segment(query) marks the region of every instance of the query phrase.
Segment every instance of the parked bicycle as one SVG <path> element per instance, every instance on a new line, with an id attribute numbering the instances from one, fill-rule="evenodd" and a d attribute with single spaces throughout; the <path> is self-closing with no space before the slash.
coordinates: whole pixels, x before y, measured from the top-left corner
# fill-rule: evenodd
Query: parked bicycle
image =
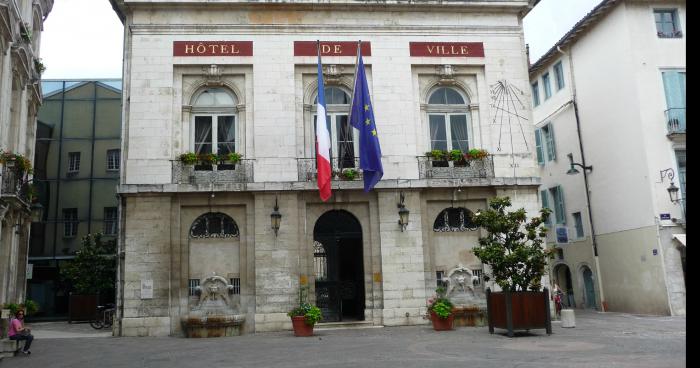
<path id="1" fill-rule="evenodd" d="M 96 312 L 95 319 L 90 321 L 90 326 L 96 329 L 108 328 L 112 326 L 114 317 L 115 310 L 115 306 L 113 303 L 109 303 L 103 306 L 98 306 Z"/>

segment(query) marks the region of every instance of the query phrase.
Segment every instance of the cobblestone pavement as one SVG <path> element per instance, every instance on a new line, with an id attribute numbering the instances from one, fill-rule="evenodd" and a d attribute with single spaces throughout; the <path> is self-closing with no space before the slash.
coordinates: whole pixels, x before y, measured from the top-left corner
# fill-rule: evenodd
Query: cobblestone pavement
<path id="1" fill-rule="evenodd" d="M 152 338 L 125 338 L 105 337 L 103 332 L 92 330 L 87 324 L 71 326 L 60 333 L 60 324 L 33 324 L 36 338 L 31 355 L 3 359 L 1 367 L 43 368 L 76 367 L 276 367 L 290 368 L 303 367 L 398 367 L 402 368 L 423 367 L 634 367 L 686 367 L 686 317 L 644 316 L 576 310 L 576 328 L 564 328 L 558 323 L 553 323 L 553 334 L 548 336 L 544 330 L 534 330 L 508 338 L 502 329 L 491 335 L 486 327 L 477 328 L 461 327 L 453 331 L 435 332 L 429 325 L 419 326 L 340 330 L 315 330 L 315 337 L 295 338 L 290 331 L 258 334 L 227 338 L 189 339 L 174 337 Z M 75 337 L 83 332 L 94 337 Z"/>

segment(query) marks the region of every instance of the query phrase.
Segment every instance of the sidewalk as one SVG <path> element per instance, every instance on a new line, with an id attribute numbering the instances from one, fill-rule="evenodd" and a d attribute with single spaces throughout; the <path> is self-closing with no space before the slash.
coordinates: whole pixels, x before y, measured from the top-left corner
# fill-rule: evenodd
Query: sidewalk
<path id="1" fill-rule="evenodd" d="M 544 330 L 532 330 L 530 334 L 518 334 L 513 338 L 506 337 L 503 329 L 491 335 L 486 327 L 476 328 L 462 327 L 446 332 L 435 332 L 429 325 L 364 329 L 332 330 L 317 330 L 314 337 L 296 338 L 291 331 L 263 333 L 226 338 L 192 339 L 177 337 L 147 338 L 101 338 L 105 332 L 85 330 L 90 325 L 62 326 L 52 324 L 35 324 L 36 336 L 71 336 L 67 334 L 91 334 L 89 338 L 65 338 L 37 337 L 31 355 L 4 359 L 2 367 L 42 368 L 81 367 L 168 367 L 273 367 L 278 368 L 323 367 L 334 368 L 369 367 L 411 368 L 434 367 L 516 367 L 523 368 L 560 367 L 575 368 L 602 367 L 649 368 L 686 366 L 686 317 L 643 316 L 576 310 L 576 328 L 562 328 L 560 323 L 553 323 L 553 334 L 548 336 Z"/>
<path id="2" fill-rule="evenodd" d="M 58 322 L 43 322 L 27 323 L 27 327 L 31 329 L 32 333 L 36 339 L 50 339 L 73 338 L 106 337 L 111 337 L 112 335 L 111 329 L 105 329 L 97 330 L 91 327 L 89 323 L 69 323 L 66 321 L 60 321 Z"/>

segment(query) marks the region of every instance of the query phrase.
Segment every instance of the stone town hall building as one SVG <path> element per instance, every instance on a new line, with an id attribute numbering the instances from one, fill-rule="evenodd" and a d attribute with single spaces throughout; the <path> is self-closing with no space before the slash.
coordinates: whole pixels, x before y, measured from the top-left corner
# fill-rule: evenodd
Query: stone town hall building
<path id="1" fill-rule="evenodd" d="M 536 0 L 372 1 L 339 0 L 313 1 L 250 1 L 110 0 L 125 26 L 123 105 L 123 161 L 119 193 L 121 200 L 119 295 L 119 335 L 177 335 L 183 331 L 179 320 L 193 308 L 195 286 L 214 273 L 230 281 L 239 313 L 245 315 L 244 333 L 292 328 L 286 313 L 295 305 L 300 285 L 309 285 L 309 300 L 323 306 L 326 321 L 358 321 L 370 325 L 425 324 L 426 298 L 433 294 L 438 279 L 461 264 L 477 276 L 485 270 L 469 249 L 476 244 L 480 231 L 470 226 L 468 213 L 486 207 L 488 198 L 507 195 L 531 213 L 538 211 L 538 181 L 522 20 Z M 374 190 L 364 193 L 360 175 L 351 180 L 334 178 L 332 198 L 322 203 L 315 181 L 314 149 L 317 78 L 316 40 L 322 40 L 328 117 L 334 169 L 341 172 L 357 166 L 357 134 L 347 123 L 357 41 L 361 40 L 382 153 L 384 176 Z M 432 149 L 463 150 L 485 148 L 491 155 L 468 166 L 428 159 L 424 154 Z M 236 151 L 244 156 L 238 164 L 184 165 L 177 157 L 186 152 L 227 154 Z M 401 198 L 410 218 L 405 228 L 398 223 Z M 271 214 L 277 205 L 282 220 L 278 230 L 271 228 Z"/>

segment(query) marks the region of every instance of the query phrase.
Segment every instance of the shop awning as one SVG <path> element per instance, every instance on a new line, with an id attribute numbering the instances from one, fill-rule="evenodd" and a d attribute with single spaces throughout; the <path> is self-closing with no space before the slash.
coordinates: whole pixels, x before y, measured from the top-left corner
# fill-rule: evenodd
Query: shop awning
<path id="1" fill-rule="evenodd" d="M 686 234 L 673 234 L 672 237 L 679 242 L 682 246 L 686 246 Z"/>

